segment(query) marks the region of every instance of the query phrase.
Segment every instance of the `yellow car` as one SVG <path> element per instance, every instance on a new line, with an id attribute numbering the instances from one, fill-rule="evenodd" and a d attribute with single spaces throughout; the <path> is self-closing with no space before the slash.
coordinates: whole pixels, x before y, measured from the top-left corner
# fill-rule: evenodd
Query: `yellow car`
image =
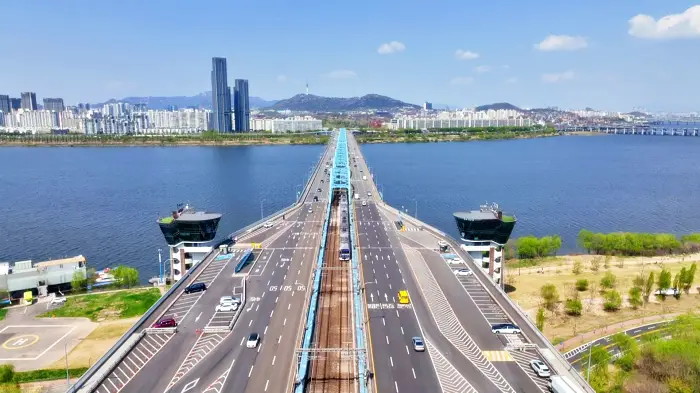
<path id="1" fill-rule="evenodd" d="M 402 290 L 398 292 L 399 304 L 410 304 L 410 299 L 407 291 L 406 290 Z"/>

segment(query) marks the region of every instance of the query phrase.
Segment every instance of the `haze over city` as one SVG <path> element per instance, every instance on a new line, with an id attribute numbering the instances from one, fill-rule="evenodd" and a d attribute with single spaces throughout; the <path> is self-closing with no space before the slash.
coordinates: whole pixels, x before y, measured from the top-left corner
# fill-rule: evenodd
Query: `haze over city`
<path id="1" fill-rule="evenodd" d="M 67 103 L 96 102 L 129 96 L 194 95 L 210 89 L 209 71 L 213 55 L 229 58 L 229 79 L 244 78 L 250 80 L 250 95 L 279 100 L 304 91 L 307 81 L 313 94 L 344 97 L 378 93 L 413 103 L 430 102 L 464 107 L 505 100 L 526 108 L 551 106 L 629 111 L 637 106 L 656 111 L 697 111 L 694 94 L 700 86 L 693 74 L 700 56 L 696 49 L 700 33 L 700 7 L 688 1 L 658 2 L 652 0 L 617 3 L 596 0 L 574 5 L 551 1 L 493 3 L 392 1 L 341 3 L 308 1 L 251 3 L 163 1 L 144 2 L 124 1 L 118 3 L 65 1 L 35 7 L 22 1 L 5 4 L 0 34 L 8 38 L 0 65 L 0 85 L 11 94 L 34 90 L 42 97 L 64 97 Z"/>

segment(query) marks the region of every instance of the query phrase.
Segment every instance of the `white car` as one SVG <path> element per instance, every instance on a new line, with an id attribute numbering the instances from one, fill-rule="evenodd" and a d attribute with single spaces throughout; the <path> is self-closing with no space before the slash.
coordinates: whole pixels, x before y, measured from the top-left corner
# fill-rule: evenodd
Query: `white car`
<path id="1" fill-rule="evenodd" d="M 507 323 L 503 323 L 505 324 L 498 324 L 492 325 L 492 333 L 497 334 L 517 334 L 521 333 L 521 332 L 520 328 L 513 324 Z"/>
<path id="2" fill-rule="evenodd" d="M 232 303 L 234 302 L 234 298 L 231 296 L 222 296 L 220 299 L 219 304 Z"/>
<path id="3" fill-rule="evenodd" d="M 530 361 L 530 365 L 533 370 L 539 377 L 546 378 L 550 377 L 551 375 L 550 369 L 548 367 L 545 363 L 538 359 L 534 359 Z"/>
<path id="4" fill-rule="evenodd" d="M 248 338 L 246 345 L 247 348 L 255 348 L 258 346 L 260 339 L 258 334 L 256 333 L 251 333 Z"/>
<path id="5" fill-rule="evenodd" d="M 471 270 L 467 269 L 458 269 L 454 271 L 455 275 L 460 276 L 469 276 L 473 275 L 473 272 Z"/>
<path id="6" fill-rule="evenodd" d="M 264 225 L 264 228 L 269 228 L 273 227 L 273 223 L 268 221 L 268 223 L 267 221 Z"/>
<path id="7" fill-rule="evenodd" d="M 462 260 L 459 258 L 456 258 L 452 259 L 447 259 L 447 263 L 451 265 L 457 265 L 462 264 Z"/>
<path id="8" fill-rule="evenodd" d="M 231 302 L 229 303 L 223 303 L 216 306 L 215 311 L 218 312 L 232 312 L 237 311 L 239 307 L 238 303 Z"/>
<path id="9" fill-rule="evenodd" d="M 363 206 L 367 206 L 367 202 L 363 200 L 361 205 Z"/>
<path id="10" fill-rule="evenodd" d="M 66 303 L 66 298 L 64 297 L 53 297 L 50 301 L 50 305 L 62 305 Z"/>
<path id="11" fill-rule="evenodd" d="M 371 197 L 372 195 L 372 193 L 368 191 L 367 193 L 368 197 Z"/>

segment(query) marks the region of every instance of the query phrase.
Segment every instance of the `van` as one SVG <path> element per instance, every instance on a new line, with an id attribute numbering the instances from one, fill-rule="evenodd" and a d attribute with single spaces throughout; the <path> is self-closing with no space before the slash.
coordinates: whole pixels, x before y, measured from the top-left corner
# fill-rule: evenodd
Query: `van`
<path id="1" fill-rule="evenodd" d="M 399 304 L 408 304 L 410 303 L 410 299 L 407 291 L 405 290 L 401 290 L 398 292 Z"/>
<path id="2" fill-rule="evenodd" d="M 205 291 L 207 288 L 205 283 L 194 283 L 184 289 L 185 294 L 196 293 L 196 292 Z"/>

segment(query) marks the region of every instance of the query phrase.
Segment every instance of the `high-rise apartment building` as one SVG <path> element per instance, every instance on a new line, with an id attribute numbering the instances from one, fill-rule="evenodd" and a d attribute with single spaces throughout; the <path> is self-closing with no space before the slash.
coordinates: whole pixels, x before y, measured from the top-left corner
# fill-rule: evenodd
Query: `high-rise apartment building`
<path id="1" fill-rule="evenodd" d="M 22 93 L 21 94 L 21 105 L 22 109 L 33 110 L 38 110 L 36 98 L 36 93 L 30 92 L 24 92 Z"/>
<path id="2" fill-rule="evenodd" d="M 250 132 L 250 118 L 249 97 L 248 80 L 240 79 L 236 79 L 234 87 L 234 105 L 235 127 L 235 132 Z"/>
<path id="3" fill-rule="evenodd" d="M 11 110 L 17 110 L 21 109 L 21 99 L 19 98 L 10 98 L 10 104 Z"/>
<path id="4" fill-rule="evenodd" d="M 231 92 L 228 86 L 227 79 L 227 64 L 225 58 L 213 57 L 212 62 L 211 80 L 212 82 L 212 106 L 213 110 L 212 123 L 212 128 L 219 132 L 232 132 L 231 109 Z"/>
<path id="5" fill-rule="evenodd" d="M 9 113 L 11 112 L 11 106 L 10 99 L 9 95 L 0 95 L 0 112 Z"/>
<path id="6" fill-rule="evenodd" d="M 60 112 L 64 112 L 65 108 L 64 102 L 62 98 L 44 98 L 43 101 L 43 105 L 45 110 Z"/>

